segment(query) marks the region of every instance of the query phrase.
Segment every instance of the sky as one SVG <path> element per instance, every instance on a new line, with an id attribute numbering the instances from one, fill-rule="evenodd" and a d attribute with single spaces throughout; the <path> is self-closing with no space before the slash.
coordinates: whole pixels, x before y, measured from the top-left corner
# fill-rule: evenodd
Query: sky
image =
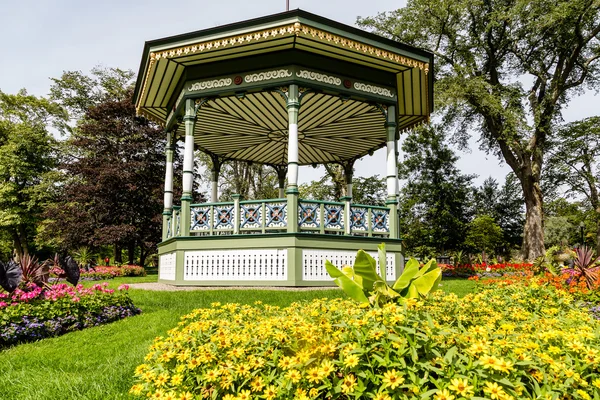
<path id="1" fill-rule="evenodd" d="M 52 77 L 60 77 L 63 71 L 77 70 L 87 73 L 95 66 L 116 67 L 138 71 L 145 41 L 188 32 L 285 11 L 286 0 L 168 1 L 160 0 L 107 0 L 101 1 L 79 0 L 0 0 L 0 90 L 6 93 L 15 93 L 22 88 L 35 95 L 44 96 L 48 94 Z M 402 7 L 406 1 L 360 0 L 290 0 L 290 9 L 299 8 L 350 25 L 355 25 L 357 16 L 368 16 Z M 458 166 L 465 173 L 478 175 L 474 182 L 479 184 L 490 175 L 502 183 L 509 169 L 503 162 L 478 150 L 477 142 L 473 139 L 470 153 L 458 152 L 460 159 Z M 567 123 L 599 113 L 592 92 L 573 99 L 562 115 Z M 381 150 L 355 163 L 355 176 L 386 175 L 385 153 Z M 316 179 L 324 174 L 323 168 L 302 167 L 299 174 L 300 183 Z"/>

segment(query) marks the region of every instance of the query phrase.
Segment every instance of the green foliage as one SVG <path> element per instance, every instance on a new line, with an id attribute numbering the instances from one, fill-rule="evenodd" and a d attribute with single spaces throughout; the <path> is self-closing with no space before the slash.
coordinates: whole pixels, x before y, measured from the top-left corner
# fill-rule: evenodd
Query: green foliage
<path id="1" fill-rule="evenodd" d="M 553 140 L 553 148 L 548 154 L 546 162 L 546 177 L 545 182 L 546 190 L 559 193 L 566 189 L 566 196 L 585 199 L 581 204 L 590 217 L 592 228 L 596 233 L 594 242 L 597 252 L 600 252 L 600 165 L 598 161 L 600 157 L 600 117 L 596 116 L 559 127 Z"/>
<path id="2" fill-rule="evenodd" d="M 545 243 L 551 246 L 564 246 L 572 243 L 570 239 L 571 239 L 573 232 L 577 233 L 578 229 L 570 223 L 568 218 L 563 216 L 550 216 L 545 219 L 544 230 Z"/>
<path id="3" fill-rule="evenodd" d="M 408 182 L 401 192 L 399 208 L 400 220 L 400 230 L 409 253 L 425 257 L 433 256 L 452 250 L 459 249 L 463 244 L 470 215 L 471 184 L 473 177 L 461 174 L 456 165 L 458 158 L 446 143 L 446 138 L 442 126 L 431 125 L 412 130 L 404 140 L 402 147 L 405 158 L 399 165 L 399 177 Z"/>
<path id="4" fill-rule="evenodd" d="M 49 193 L 45 188 L 52 184 L 52 171 L 57 165 L 56 142 L 49 130 L 50 126 L 60 129 L 66 118 L 66 114 L 61 108 L 45 99 L 29 95 L 23 90 L 14 96 L 0 92 L 0 229 L 12 243 L 18 256 L 34 251 L 33 247 L 37 226 L 41 218 L 44 204 L 48 201 Z"/>
<path id="5" fill-rule="evenodd" d="M 384 178 L 380 178 L 378 174 L 370 177 L 353 177 L 352 184 L 352 202 L 356 204 L 384 206 L 385 202 L 387 186 Z M 340 197 L 336 197 L 336 190 L 329 175 L 325 175 L 318 180 L 299 185 L 300 198 L 329 201 L 338 201 Z"/>
<path id="6" fill-rule="evenodd" d="M 337 285 L 351 298 L 365 306 L 371 304 L 379 307 L 399 297 L 402 299 L 426 297 L 432 289 L 436 289 L 441 279 L 441 270 L 432 258 L 422 269 L 416 260 L 411 259 L 406 264 L 403 272 L 391 288 L 378 272 L 376 260 L 363 250 L 358 250 L 354 266 L 343 266 L 341 270 L 327 260 L 325 266 L 327 271 Z M 379 271 L 385 274 L 385 263 L 386 257 L 385 244 L 378 245 Z"/>
<path id="7" fill-rule="evenodd" d="M 596 287 L 596 282 L 598 278 L 599 274 L 597 267 L 600 262 L 600 256 L 594 254 L 594 250 L 582 245 L 575 252 L 574 268 L 585 280 L 588 289 L 592 289 Z"/>
<path id="8" fill-rule="evenodd" d="M 466 245 L 475 250 L 480 252 L 484 252 L 488 254 L 495 254 L 497 250 L 502 243 L 503 239 L 503 233 L 501 228 L 496 223 L 492 217 L 488 215 L 482 215 L 477 217 L 469 224 L 469 228 L 465 242 Z"/>
<path id="9" fill-rule="evenodd" d="M 80 267 L 82 267 L 90 264 L 94 261 L 96 257 L 94 253 L 90 251 L 89 247 L 83 246 L 75 250 L 73 254 L 73 258 L 77 263 Z"/>
<path id="10" fill-rule="evenodd" d="M 566 398 L 575 394 L 580 398 L 600 396 L 600 377 L 596 365 L 600 360 L 598 334 L 600 326 L 585 310 L 577 307 L 569 294 L 551 287 L 518 285 L 511 287 L 498 287 L 467 295 L 463 299 L 437 291 L 425 300 L 408 299 L 404 304 L 389 303 L 381 308 L 361 308 L 348 301 L 320 299 L 309 302 L 296 302 L 284 308 L 258 303 L 253 306 L 215 303 L 209 308 L 198 309 L 183 317 L 179 325 L 155 340 L 143 363 L 136 368 L 136 381 L 129 393 L 142 397 L 199 397 L 208 392 L 215 398 L 226 399 L 247 396 L 268 399 L 316 398 L 339 399 L 360 398 L 395 399 L 510 398 L 531 399 L 543 397 Z"/>
<path id="11" fill-rule="evenodd" d="M 555 125 L 570 98 L 587 87 L 597 88 L 600 81 L 600 41 L 598 34 L 600 23 L 600 9 L 596 1 L 586 0 L 496 0 L 484 1 L 462 0 L 408 0 L 404 8 L 368 18 L 359 18 L 359 25 L 389 38 L 429 50 L 435 55 L 435 88 L 437 109 L 443 114 L 444 121 L 455 128 L 456 140 L 466 145 L 473 132 L 480 133 L 479 142 L 483 148 L 503 158 L 519 179 L 526 202 L 526 216 L 530 221 L 526 226 L 523 245 L 524 256 L 530 260 L 544 253 L 541 215 L 542 199 L 540 184 L 545 151 L 551 148 Z"/>
<path id="12" fill-rule="evenodd" d="M 482 185 L 474 190 L 474 199 L 473 199 L 476 216 L 488 215 L 492 217 L 497 225 L 502 229 L 503 237 L 502 247 L 505 249 L 504 253 L 508 253 L 509 250 L 518 248 L 522 245 L 522 240 L 524 221 L 524 201 L 521 188 L 514 173 L 508 173 L 504 183 L 500 188 L 496 179 L 490 177 L 485 180 Z"/>

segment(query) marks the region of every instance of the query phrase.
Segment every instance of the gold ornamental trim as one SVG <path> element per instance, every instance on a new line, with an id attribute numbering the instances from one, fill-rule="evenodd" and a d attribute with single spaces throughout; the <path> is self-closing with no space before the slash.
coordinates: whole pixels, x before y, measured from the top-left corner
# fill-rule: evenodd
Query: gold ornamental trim
<path id="1" fill-rule="evenodd" d="M 334 43 L 342 47 L 367 54 L 402 65 L 423 70 L 427 76 L 429 69 L 429 63 L 419 61 L 385 50 L 315 28 L 296 22 L 292 24 L 214 40 L 201 42 L 171 49 L 150 53 L 150 60 L 136 109 L 139 115 L 141 102 L 144 98 L 149 77 L 156 62 L 162 59 L 171 59 L 192 54 L 205 52 L 268 39 L 273 37 L 290 35 L 299 36 L 310 36 L 324 42 Z"/>

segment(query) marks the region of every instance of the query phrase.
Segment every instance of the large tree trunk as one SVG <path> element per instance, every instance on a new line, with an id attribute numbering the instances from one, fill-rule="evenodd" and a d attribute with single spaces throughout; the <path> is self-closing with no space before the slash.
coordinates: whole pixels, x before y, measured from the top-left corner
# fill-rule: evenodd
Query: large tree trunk
<path id="1" fill-rule="evenodd" d="M 12 230 L 14 252 L 16 256 L 15 262 L 21 259 L 23 255 L 23 248 L 22 248 L 19 236 L 16 230 Z"/>
<path id="2" fill-rule="evenodd" d="M 115 264 L 122 264 L 122 254 L 120 245 L 116 244 L 114 246 L 114 256 Z"/>
<path id="3" fill-rule="evenodd" d="M 539 177 L 534 176 L 529 170 L 520 176 L 521 183 L 525 200 L 526 210 L 526 218 L 523 239 L 522 252 L 524 259 L 532 261 L 545 253 L 544 243 L 543 220 L 543 199 L 539 181 Z"/>
<path id="4" fill-rule="evenodd" d="M 135 252 L 136 244 L 133 240 L 128 243 L 128 263 L 132 265 L 135 264 Z"/>
<path id="5" fill-rule="evenodd" d="M 147 254 L 147 252 L 146 252 L 143 244 L 140 244 L 139 249 L 140 247 L 140 266 L 144 267 Z"/>

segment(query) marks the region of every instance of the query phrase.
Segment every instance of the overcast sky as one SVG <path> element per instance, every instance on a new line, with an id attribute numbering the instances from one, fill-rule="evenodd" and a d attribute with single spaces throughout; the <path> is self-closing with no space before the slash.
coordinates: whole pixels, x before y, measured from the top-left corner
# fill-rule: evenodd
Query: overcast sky
<path id="1" fill-rule="evenodd" d="M 66 70 L 80 70 L 87 74 L 93 66 L 100 65 L 138 71 L 143 47 L 145 41 L 285 11 L 286 0 L 253 0 L 204 1 L 179 0 L 175 1 L 141 0 L 70 1 L 64 0 L 0 0 L 0 91 L 13 94 L 22 88 L 35 95 L 47 95 L 51 82 L 49 77 L 58 77 Z M 360 0 L 290 0 L 290 9 L 299 8 L 353 26 L 357 16 L 367 16 L 401 7 L 406 1 Z M 475 142 L 471 154 L 461 153 L 460 167 L 465 173 L 478 174 L 477 184 L 491 175 L 502 183 L 509 168 L 492 156 L 487 156 L 476 149 Z M 592 93 L 573 99 L 563 116 L 567 122 L 598 114 L 599 107 Z M 356 164 L 356 175 L 367 176 L 377 174 L 385 177 L 385 154 L 380 151 Z M 324 172 L 310 168 L 302 168 L 299 177 L 301 182 L 319 178 Z"/>

